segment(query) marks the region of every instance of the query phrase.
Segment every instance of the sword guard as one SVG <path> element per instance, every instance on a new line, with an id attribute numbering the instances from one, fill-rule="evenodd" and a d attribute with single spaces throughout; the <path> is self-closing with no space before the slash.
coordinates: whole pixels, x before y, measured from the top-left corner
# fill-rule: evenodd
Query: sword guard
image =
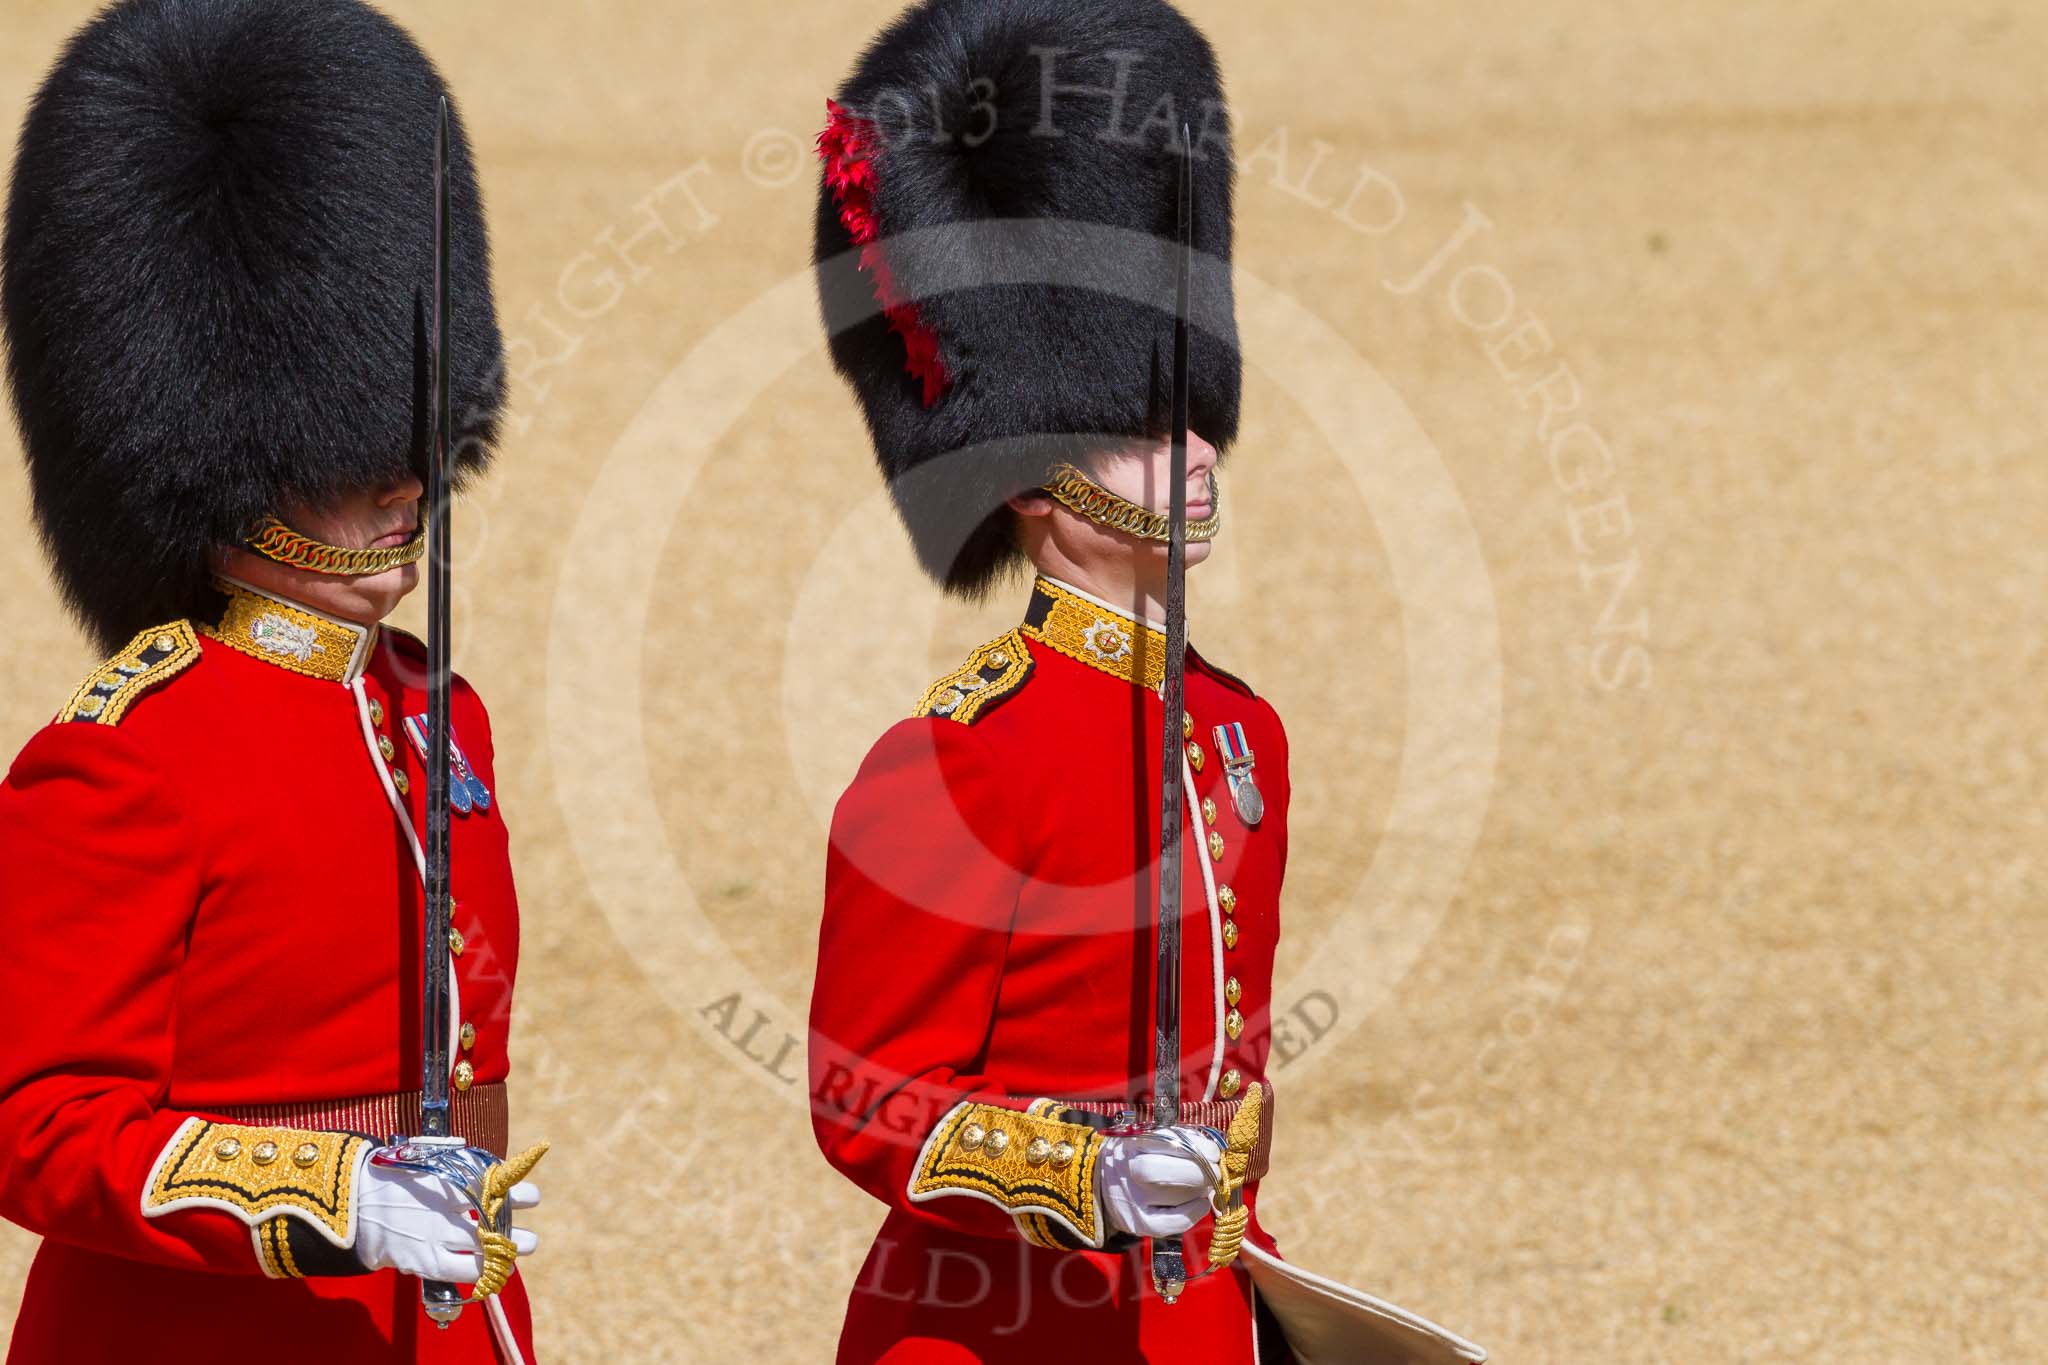
<path id="1" fill-rule="evenodd" d="M 512 1273 L 517 1255 L 510 1235 L 513 1223 L 510 1193 L 548 1151 L 548 1144 L 542 1142 L 507 1160 L 453 1137 L 399 1138 L 371 1153 L 372 1164 L 430 1174 L 461 1193 L 475 1211 L 483 1266 L 470 1296 L 465 1298 L 453 1284 L 422 1282 L 422 1304 L 427 1315 L 443 1329 L 458 1316 L 465 1305 L 501 1292 Z"/>

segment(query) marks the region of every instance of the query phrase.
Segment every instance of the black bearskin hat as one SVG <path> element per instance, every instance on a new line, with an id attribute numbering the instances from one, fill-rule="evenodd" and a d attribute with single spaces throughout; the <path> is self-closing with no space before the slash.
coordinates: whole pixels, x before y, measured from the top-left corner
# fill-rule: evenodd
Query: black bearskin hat
<path id="1" fill-rule="evenodd" d="M 952 592 L 980 596 L 1018 556 L 1004 498 L 1046 482 L 1053 464 L 1079 460 L 1109 439 L 1161 437 L 1169 428 L 1180 132 L 1184 121 L 1194 134 L 1196 259 L 1191 302 L 1191 427 L 1223 450 L 1237 433 L 1241 373 L 1230 274 L 1234 156 L 1217 65 L 1208 40 L 1166 0 L 921 0 L 875 38 L 829 105 L 814 239 L 817 283 L 834 364 L 859 397 L 882 471 L 925 569 Z"/>
<path id="2" fill-rule="evenodd" d="M 265 517 L 401 478 L 422 466 L 428 409 L 425 352 L 433 268 L 432 185 L 440 75 L 406 32 L 359 0 L 118 0 L 73 37 L 32 102 L 20 138 L 0 251 L 0 287 L 12 396 L 23 437 L 40 531 L 68 602 L 104 645 L 113 646 L 154 623 L 211 612 L 209 551 L 238 542 Z M 450 141 L 455 474 L 481 469 L 496 437 L 505 390 L 503 348 L 490 289 L 488 247 L 470 149 L 458 124 Z"/>

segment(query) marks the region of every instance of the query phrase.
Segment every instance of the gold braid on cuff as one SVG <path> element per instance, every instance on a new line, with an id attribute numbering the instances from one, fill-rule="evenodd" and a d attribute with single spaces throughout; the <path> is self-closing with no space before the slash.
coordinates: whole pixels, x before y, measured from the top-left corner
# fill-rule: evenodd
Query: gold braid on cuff
<path id="1" fill-rule="evenodd" d="M 1042 489 L 1067 508 L 1095 523 L 1146 540 L 1165 542 L 1171 538 L 1169 514 L 1150 511 L 1100 486 L 1072 464 L 1056 465 L 1052 478 Z M 1192 544 L 1212 540 L 1220 528 L 1221 513 L 1218 483 L 1213 470 L 1208 474 L 1212 511 L 1207 518 L 1186 522 L 1186 541 Z"/>
<path id="2" fill-rule="evenodd" d="M 327 545 L 296 532 L 277 519 L 269 518 L 246 541 L 248 548 L 269 559 L 285 565 L 327 575 L 352 577 L 373 574 L 419 561 L 425 555 L 427 525 L 424 517 L 412 538 L 398 546 L 355 549 Z"/>
<path id="3" fill-rule="evenodd" d="M 350 1133 L 216 1122 L 195 1116 L 184 1120 L 157 1156 L 142 1195 L 141 1213 L 150 1219 L 195 1206 L 226 1211 L 252 1227 L 275 1214 L 291 1214 L 317 1229 L 335 1246 L 348 1246 L 356 1231 L 351 1207 L 358 1156 L 369 1140 Z"/>
<path id="4" fill-rule="evenodd" d="M 1061 1245 L 1050 1236 L 1052 1226 L 1063 1227 L 1084 1246 L 1101 1247 L 1105 1232 L 1094 1179 L 1103 1141 L 1094 1127 L 1061 1119 L 1052 1100 L 1039 1100 L 1024 1112 L 999 1105 L 962 1101 L 946 1114 L 927 1139 L 907 1192 L 912 1204 L 944 1196 L 967 1195 L 996 1204 L 1020 1220 L 1022 1234 L 1041 1245 Z"/>

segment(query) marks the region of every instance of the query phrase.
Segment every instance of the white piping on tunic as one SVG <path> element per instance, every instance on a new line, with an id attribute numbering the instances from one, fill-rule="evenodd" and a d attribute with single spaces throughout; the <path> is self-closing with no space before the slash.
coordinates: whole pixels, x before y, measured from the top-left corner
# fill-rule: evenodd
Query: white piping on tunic
<path id="1" fill-rule="evenodd" d="M 507 1365 L 527 1365 L 520 1351 L 505 1309 L 497 1295 L 491 1295 L 484 1300 L 484 1307 L 495 1338 Z"/>
<path id="2" fill-rule="evenodd" d="M 1223 1062 L 1225 1040 L 1224 953 L 1217 886 L 1204 832 L 1197 834 L 1195 856 L 1201 869 L 1208 909 L 1212 954 L 1212 977 L 1214 1012 L 1214 1044 L 1211 1063 L 1203 1097 L 1206 1101 L 1215 1099 Z M 1197 801 L 1192 770 L 1184 748 L 1181 760 L 1186 798 L 1189 806 L 1188 825 L 1193 830 L 1206 830 Z"/>

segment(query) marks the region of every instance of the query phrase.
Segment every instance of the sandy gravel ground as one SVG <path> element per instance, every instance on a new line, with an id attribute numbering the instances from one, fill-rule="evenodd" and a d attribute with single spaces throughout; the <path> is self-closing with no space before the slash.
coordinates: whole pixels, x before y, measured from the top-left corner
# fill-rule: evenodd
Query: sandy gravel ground
<path id="1" fill-rule="evenodd" d="M 1280 992 L 1304 1011 L 1265 1208 L 1289 1255 L 1435 1315 L 1515 1362 L 2020 1361 L 2048 1355 L 2041 1155 L 2048 1132 L 2044 799 L 2042 402 L 2048 9 L 2006 1 L 1190 3 L 1217 41 L 1244 124 L 1239 257 L 1251 370 L 1224 547 L 1193 586 L 1196 640 L 1275 699 L 1293 734 L 1298 798 Z M 393 2 L 454 79 L 483 155 L 519 419 L 497 477 L 463 512 L 463 667 L 492 701 L 528 927 L 516 1031 L 516 1134 L 552 1138 L 534 1286 L 544 1360 L 825 1360 L 877 1208 L 817 1158 L 797 1091 L 772 1074 L 808 993 L 826 813 L 869 739 L 1016 606 L 935 609 L 878 497 L 853 407 L 824 362 L 803 277 L 821 102 L 888 0 L 738 4 Z M 0 571 L 9 578 L 0 684 L 7 744 L 23 742 L 93 661 L 47 591 L 11 446 L 0 460 Z M 0 108 L 9 124 L 84 4 L 3 0 Z M 18 1292 L 33 1240 L 0 1232 L 0 1314 Z"/>

